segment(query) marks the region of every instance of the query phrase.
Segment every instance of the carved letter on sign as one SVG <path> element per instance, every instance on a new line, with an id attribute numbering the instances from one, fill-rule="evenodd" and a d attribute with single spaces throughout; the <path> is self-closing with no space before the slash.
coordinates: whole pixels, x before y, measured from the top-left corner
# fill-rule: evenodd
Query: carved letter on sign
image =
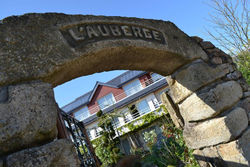
<path id="1" fill-rule="evenodd" d="M 99 23 L 83 23 L 85 24 L 81 24 L 75 25 L 62 27 L 60 30 L 63 36 L 66 40 L 70 46 L 75 48 L 89 43 L 98 41 L 102 40 L 111 39 L 115 40 L 116 39 L 133 39 L 142 40 L 159 43 L 162 44 L 166 44 L 166 42 L 163 33 L 154 29 L 140 26 L 138 25 L 121 24 Z"/>

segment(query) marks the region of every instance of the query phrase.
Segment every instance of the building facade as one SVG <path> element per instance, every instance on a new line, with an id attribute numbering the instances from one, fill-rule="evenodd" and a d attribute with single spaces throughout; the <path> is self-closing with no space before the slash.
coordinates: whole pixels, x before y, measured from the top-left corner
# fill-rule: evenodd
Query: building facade
<path id="1" fill-rule="evenodd" d="M 116 131 L 116 135 L 121 138 L 121 149 L 126 154 L 130 154 L 132 148 L 141 147 L 147 149 L 146 142 L 147 144 L 146 134 L 153 130 L 157 133 L 160 133 L 160 129 L 156 122 L 150 123 L 139 131 L 133 132 L 131 130 L 143 123 L 141 120 L 153 115 L 159 117 L 162 115 L 160 94 L 168 90 L 168 86 L 165 77 L 155 73 L 142 71 L 126 71 L 126 72 L 105 83 L 97 82 L 93 89 L 62 108 L 63 111 L 70 114 L 78 120 L 83 122 L 87 130 L 90 139 L 93 141 L 98 138 L 101 134 L 102 129 L 98 125 L 98 121 L 97 112 L 101 110 L 105 113 L 111 113 L 115 112 L 118 116 L 114 117 L 113 121 L 113 125 Z M 136 108 L 135 112 L 131 112 L 131 108 Z"/>

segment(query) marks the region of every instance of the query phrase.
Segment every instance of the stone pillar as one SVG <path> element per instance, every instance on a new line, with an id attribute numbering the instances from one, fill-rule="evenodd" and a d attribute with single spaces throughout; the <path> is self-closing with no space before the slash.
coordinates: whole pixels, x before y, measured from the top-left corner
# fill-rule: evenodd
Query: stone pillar
<path id="1" fill-rule="evenodd" d="M 205 42 L 197 37 L 192 38 L 199 44 L 209 57 L 209 61 L 200 59 L 194 61 L 189 64 L 182 67 L 170 76 L 166 77 L 169 84 L 170 91 L 162 95 L 162 101 L 166 106 L 174 122 L 177 127 L 183 128 L 183 136 L 189 148 L 195 149 L 194 153 L 201 166 L 208 166 L 212 164 L 218 166 L 228 165 L 233 167 L 240 166 L 246 166 L 250 165 L 250 128 L 249 124 L 250 104 L 250 87 L 245 81 L 240 72 L 236 69 L 236 65 L 232 62 L 232 58 L 209 42 Z"/>
<path id="2" fill-rule="evenodd" d="M 0 123 L 0 167 L 4 166 L 13 166 L 17 167 L 26 166 L 38 167 L 55 166 L 55 167 L 65 165 L 74 167 L 79 166 L 77 157 L 73 145 L 70 141 L 64 139 L 60 140 L 56 140 L 57 134 L 57 129 L 56 124 L 58 107 L 55 101 L 52 86 L 49 84 L 38 81 L 33 81 L 33 82 L 11 85 L 0 88 L 0 116 L 1 114 Z"/>

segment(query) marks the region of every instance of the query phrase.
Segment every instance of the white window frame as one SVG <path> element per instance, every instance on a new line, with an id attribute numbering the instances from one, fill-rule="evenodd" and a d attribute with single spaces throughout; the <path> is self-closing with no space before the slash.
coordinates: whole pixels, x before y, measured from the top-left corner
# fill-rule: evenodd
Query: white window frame
<path id="1" fill-rule="evenodd" d="M 74 116 L 77 120 L 81 121 L 89 117 L 90 115 L 89 111 L 87 106 L 85 106 L 83 107 L 77 111 L 75 113 L 74 111 Z"/>
<path id="2" fill-rule="evenodd" d="M 141 90 L 143 89 L 142 85 L 139 79 L 136 79 L 123 86 L 123 89 L 127 96 L 129 96 L 136 93 Z M 136 86 L 132 85 L 136 83 L 137 82 Z"/>
<path id="3" fill-rule="evenodd" d="M 113 93 L 108 93 L 110 94 L 107 94 L 99 99 L 98 98 L 97 102 L 101 110 L 105 109 L 105 108 L 110 106 L 116 103 L 116 101 L 114 97 Z M 111 95 L 112 103 L 113 104 L 108 104 L 107 106 L 103 106 L 103 103 L 102 105 L 103 101 L 102 103 L 99 101 L 103 100 L 107 101 L 111 100 L 106 98 L 110 95 Z"/>

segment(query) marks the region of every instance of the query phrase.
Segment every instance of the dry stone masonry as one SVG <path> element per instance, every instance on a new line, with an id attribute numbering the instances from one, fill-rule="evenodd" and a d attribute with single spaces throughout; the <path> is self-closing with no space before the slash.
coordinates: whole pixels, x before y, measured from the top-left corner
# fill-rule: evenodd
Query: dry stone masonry
<path id="1" fill-rule="evenodd" d="M 199 162 L 202 167 L 213 166 L 218 166 L 245 167 L 250 165 L 250 145 L 249 124 L 250 102 L 249 93 L 250 89 L 239 71 L 237 71 L 236 66 L 230 57 L 211 43 L 203 40 L 197 36 L 193 38 L 209 56 L 209 61 L 200 60 L 196 60 L 182 67 L 167 78 L 170 88 L 169 92 L 162 95 L 162 101 L 166 106 L 176 126 L 182 128 L 185 141 L 189 147 L 195 149 L 194 153 Z"/>
<path id="2" fill-rule="evenodd" d="M 250 134 L 249 130 L 250 114 L 250 91 L 249 87 L 229 56 L 209 42 L 204 41 L 197 37 L 189 37 L 170 22 L 132 18 L 95 16 L 71 15 L 48 13 L 46 14 L 31 14 L 9 17 L 0 21 L 0 167 L 21 167 L 25 166 L 34 167 L 44 167 L 48 166 L 59 167 L 63 166 L 78 167 L 79 163 L 71 141 L 56 138 L 57 134 L 56 124 L 58 108 L 53 96 L 53 87 L 80 76 L 111 70 L 123 69 L 153 71 L 166 76 L 169 84 L 170 91 L 162 95 L 162 100 L 168 109 L 170 115 L 176 126 L 184 130 L 184 137 L 189 147 L 195 149 L 196 157 L 202 166 L 212 165 L 219 166 L 250 166 Z"/>
<path id="3" fill-rule="evenodd" d="M 210 90 L 203 93 L 196 93 L 191 95 L 187 98 L 179 105 L 180 111 L 181 114 L 185 122 L 204 120 L 217 115 L 223 111 L 233 106 L 242 96 L 243 95 L 241 86 L 235 81 L 229 81 L 216 85 L 214 88 L 210 88 Z M 201 92 L 203 91 L 202 89 Z"/>

